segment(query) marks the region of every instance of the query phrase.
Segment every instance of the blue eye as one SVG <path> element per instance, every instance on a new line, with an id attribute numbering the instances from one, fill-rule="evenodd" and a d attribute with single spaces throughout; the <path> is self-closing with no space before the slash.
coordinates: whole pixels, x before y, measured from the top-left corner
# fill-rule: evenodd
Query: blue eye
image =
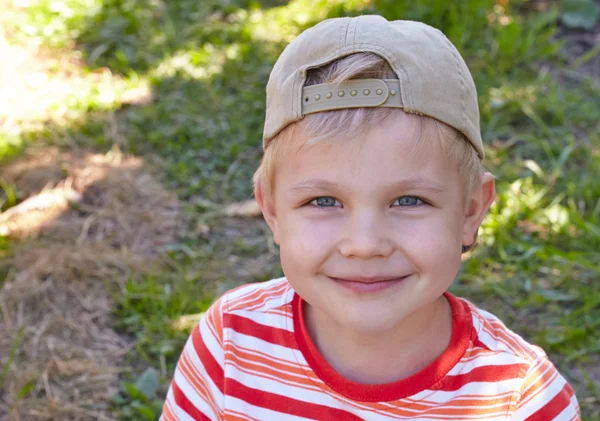
<path id="1" fill-rule="evenodd" d="M 332 197 L 319 197 L 310 202 L 310 204 L 313 204 L 318 207 L 334 207 L 337 201 Z"/>
<path id="2" fill-rule="evenodd" d="M 410 207 L 419 205 L 423 203 L 423 201 L 417 197 L 411 196 L 404 196 L 397 199 L 396 198 L 396 202 L 401 206 L 406 207 Z"/>

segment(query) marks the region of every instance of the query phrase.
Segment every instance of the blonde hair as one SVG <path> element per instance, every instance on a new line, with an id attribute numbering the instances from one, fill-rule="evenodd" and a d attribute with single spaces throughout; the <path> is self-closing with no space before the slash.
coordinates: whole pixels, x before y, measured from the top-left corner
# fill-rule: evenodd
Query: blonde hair
<path id="1" fill-rule="evenodd" d="M 254 193 L 260 187 L 265 201 L 273 203 L 274 196 L 276 165 L 284 160 L 286 155 L 305 146 L 326 140 L 355 138 L 370 128 L 380 124 L 388 118 L 402 116 L 409 119 L 415 131 L 408 136 L 418 136 L 417 148 L 421 146 L 426 131 L 432 130 L 446 153 L 456 163 L 458 171 L 466 186 L 465 203 L 469 201 L 474 188 L 480 184 L 485 169 L 476 151 L 462 133 L 450 126 L 431 117 L 406 113 L 400 109 L 388 108 L 355 108 L 328 111 L 307 115 L 303 119 L 289 125 L 271 140 L 265 151 L 260 165 L 253 176 Z M 352 79 L 378 78 L 383 79 L 397 79 L 396 75 L 386 61 L 381 57 L 372 53 L 355 53 L 316 69 L 309 70 L 305 86 L 309 86 L 324 83 L 339 83 Z M 294 141 L 294 130 L 300 130 L 309 139 L 300 145 Z"/>

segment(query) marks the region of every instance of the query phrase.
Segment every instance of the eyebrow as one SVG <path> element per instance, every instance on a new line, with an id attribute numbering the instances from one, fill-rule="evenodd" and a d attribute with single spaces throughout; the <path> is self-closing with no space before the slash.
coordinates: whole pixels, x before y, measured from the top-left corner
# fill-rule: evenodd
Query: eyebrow
<path id="1" fill-rule="evenodd" d="M 436 181 L 420 177 L 397 181 L 385 187 L 386 189 L 393 190 L 415 190 L 424 191 L 432 193 L 441 193 L 446 190 L 442 184 Z M 307 191 L 320 190 L 325 190 L 347 192 L 351 190 L 339 183 L 321 179 L 310 179 L 293 185 L 287 190 L 292 194 L 300 194 Z"/>

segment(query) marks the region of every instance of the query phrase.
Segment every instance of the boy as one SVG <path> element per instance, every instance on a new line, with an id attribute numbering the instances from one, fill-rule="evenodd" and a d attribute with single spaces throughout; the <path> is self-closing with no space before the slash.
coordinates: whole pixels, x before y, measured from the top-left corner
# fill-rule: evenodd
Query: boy
<path id="1" fill-rule="evenodd" d="M 484 171 L 476 90 L 471 75 L 459 53 L 440 31 L 419 22 L 386 20 L 378 15 L 326 20 L 301 34 L 286 48 L 275 65 L 268 82 L 263 162 L 254 177 L 255 195 L 279 248 L 285 278 L 243 286 L 225 294 L 209 309 L 192 334 L 180 358 L 163 410 L 162 420 L 525 420 L 579 420 L 579 408 L 572 389 L 539 348 L 529 344 L 490 314 L 447 292 L 459 269 L 462 254 L 474 244 L 479 226 L 495 197 L 494 176 Z"/>

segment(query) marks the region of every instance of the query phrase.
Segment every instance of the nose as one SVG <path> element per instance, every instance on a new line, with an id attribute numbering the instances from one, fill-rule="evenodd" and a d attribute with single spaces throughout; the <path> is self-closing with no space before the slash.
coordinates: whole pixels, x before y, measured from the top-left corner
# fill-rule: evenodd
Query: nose
<path id="1" fill-rule="evenodd" d="M 340 253 L 345 257 L 353 257 L 363 259 L 367 259 L 375 257 L 388 257 L 393 251 L 393 242 L 391 236 L 391 232 L 387 226 L 384 217 L 374 212 L 363 212 L 352 218 L 348 218 L 340 244 Z"/>

